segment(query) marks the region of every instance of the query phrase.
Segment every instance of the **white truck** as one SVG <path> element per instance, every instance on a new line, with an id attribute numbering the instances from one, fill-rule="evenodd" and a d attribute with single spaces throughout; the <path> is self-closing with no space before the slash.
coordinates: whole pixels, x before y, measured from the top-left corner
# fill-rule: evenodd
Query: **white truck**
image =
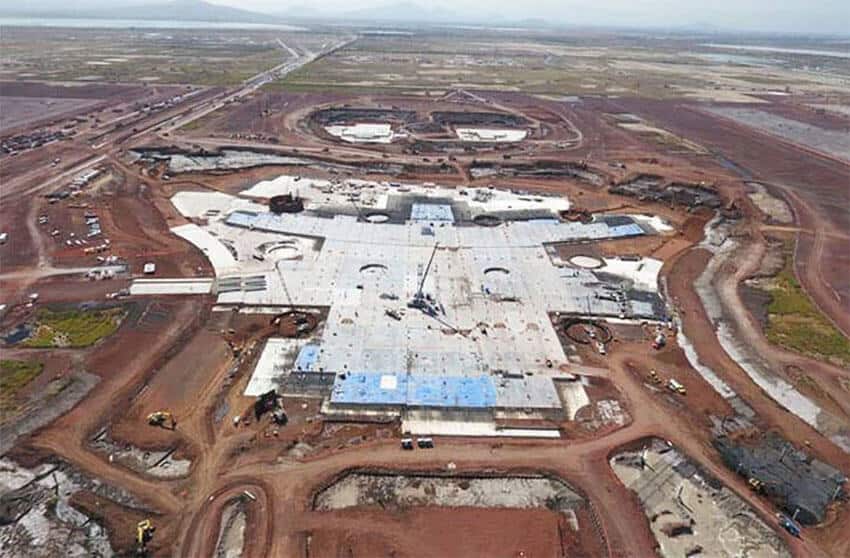
<path id="1" fill-rule="evenodd" d="M 671 378 L 668 382 L 667 387 L 672 391 L 681 395 L 686 395 L 686 389 L 683 384 L 682 384 L 675 379 Z"/>

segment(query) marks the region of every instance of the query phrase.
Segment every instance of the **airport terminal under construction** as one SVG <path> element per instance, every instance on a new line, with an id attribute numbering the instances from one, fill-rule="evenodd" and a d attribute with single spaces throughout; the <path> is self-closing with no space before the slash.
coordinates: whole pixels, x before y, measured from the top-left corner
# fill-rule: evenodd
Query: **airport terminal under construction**
<path id="1" fill-rule="evenodd" d="M 640 214 L 601 214 L 581 223 L 562 218 L 571 206 L 567 197 L 483 188 L 452 189 L 411 184 L 321 180 L 283 175 L 275 181 L 259 183 L 235 196 L 214 192 L 177 192 L 171 203 L 192 222 L 172 230 L 195 245 L 208 257 L 217 277 L 203 289 L 217 296 L 217 309 L 275 313 L 277 308 L 328 309 L 322 328 L 310 336 L 293 339 L 269 339 L 245 394 L 255 396 L 284 386 L 283 395 L 301 395 L 297 386 L 326 384 L 326 414 L 415 417 L 404 424 L 420 434 L 496 434 L 496 418 L 563 419 L 565 412 L 556 382 L 572 383 L 574 392 L 584 391 L 563 348 L 562 320 L 573 315 L 666 327 L 671 318 L 659 290 L 658 277 L 662 262 L 651 258 L 574 256 L 564 261 L 557 256 L 558 246 L 672 233 L 662 218 Z M 130 287 L 130 294 L 179 294 L 188 292 L 184 281 L 140 279 Z M 505 434 L 558 437 L 557 428 L 508 430 Z M 594 341 L 594 349 L 604 355 L 606 338 Z M 311 373 L 335 380 L 306 381 Z M 269 198 L 269 207 L 257 202 Z"/>
<path id="2" fill-rule="evenodd" d="M 195 57 L 205 65 L 190 77 L 204 80 L 254 64 L 266 70 L 213 85 L 181 83 L 102 84 L 88 73 L 124 79 L 140 59 L 120 51 L 91 66 L 57 44 L 50 55 L 86 67 L 81 84 L 0 81 L 5 108 L 1 149 L 0 314 L 0 556 L 23 547 L 48 557 L 109 555 L 266 557 L 569 556 L 759 557 L 844 556 L 850 553 L 846 480 L 850 469 L 850 346 L 846 338 L 845 254 L 847 165 L 815 153 L 840 134 L 839 117 L 806 107 L 824 106 L 828 79 L 811 86 L 816 70 L 801 69 L 809 94 L 775 89 L 799 59 L 789 56 L 760 83 L 745 82 L 740 64 L 682 54 L 708 47 L 680 39 L 568 38 L 528 33 L 511 41 L 495 30 L 416 30 L 404 35 L 326 28 L 297 33 L 275 30 L 131 32 L 140 55 L 154 44 L 191 49 L 187 56 L 145 62 L 145 71 L 170 80 Z M 802 150 L 787 142 L 818 126 L 834 131 Z M 91 31 L 55 32 L 79 45 L 92 44 Z M 94 36 L 99 49 L 122 33 Z M 65 70 L 48 60 L 31 71 Z M 796 118 L 806 126 L 776 127 Z"/>

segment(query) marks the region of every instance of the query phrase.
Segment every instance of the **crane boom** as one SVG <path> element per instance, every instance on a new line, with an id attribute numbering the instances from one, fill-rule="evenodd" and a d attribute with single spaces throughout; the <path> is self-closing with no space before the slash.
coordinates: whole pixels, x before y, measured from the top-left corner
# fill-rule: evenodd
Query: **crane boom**
<path id="1" fill-rule="evenodd" d="M 439 244 L 440 243 L 435 243 L 434 247 L 425 270 L 421 279 L 417 293 L 417 297 L 421 297 L 425 281 L 427 277 Z"/>

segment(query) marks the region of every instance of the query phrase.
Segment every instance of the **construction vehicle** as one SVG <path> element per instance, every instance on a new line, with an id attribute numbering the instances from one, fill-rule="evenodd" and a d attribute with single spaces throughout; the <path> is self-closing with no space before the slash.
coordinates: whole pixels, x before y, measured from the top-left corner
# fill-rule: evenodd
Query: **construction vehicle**
<path id="1" fill-rule="evenodd" d="M 649 373 L 648 375 L 651 382 L 657 384 L 661 384 L 662 380 L 658 374 L 657 374 L 656 370 L 652 369 Z"/>
<path id="2" fill-rule="evenodd" d="M 795 521 L 783 514 L 776 514 L 780 525 L 790 534 L 795 537 L 800 538 L 801 532 L 801 528 Z"/>
<path id="3" fill-rule="evenodd" d="M 424 285 L 434 259 L 439 243 L 435 243 L 430 257 L 419 284 L 417 291 L 407 305 L 409 308 L 418 309 L 424 313 L 431 316 L 437 316 L 437 311 L 436 304 L 432 296 L 423 294 Z"/>
<path id="4" fill-rule="evenodd" d="M 639 457 L 641 469 L 648 468 L 654 472 L 654 468 L 647 462 L 646 457 L 648 452 L 648 448 L 644 448 Z"/>
<path id="5" fill-rule="evenodd" d="M 230 350 L 234 358 L 238 359 L 241 355 L 242 351 L 242 346 L 227 338 L 227 343 Z"/>
<path id="6" fill-rule="evenodd" d="M 681 395 L 686 395 L 687 392 L 685 387 L 681 383 L 676 380 L 671 378 L 667 384 L 668 389 L 672 391 Z"/>
<path id="7" fill-rule="evenodd" d="M 258 396 L 253 407 L 255 420 L 259 421 L 262 416 L 267 412 L 271 412 L 272 420 L 279 425 L 285 425 L 288 421 L 288 417 L 283 406 L 282 398 L 277 394 L 276 390 L 270 390 Z"/>
<path id="8" fill-rule="evenodd" d="M 288 417 L 286 413 L 282 407 L 279 407 L 272 412 L 272 418 L 275 423 L 282 426 L 288 424 Z"/>
<path id="9" fill-rule="evenodd" d="M 751 489 L 755 492 L 763 492 L 764 488 L 764 484 L 760 479 L 753 477 L 748 478 L 748 483 Z"/>
<path id="10" fill-rule="evenodd" d="M 176 421 L 172 413 L 165 411 L 157 411 L 149 414 L 147 417 L 147 421 L 149 425 L 163 428 L 168 428 L 172 430 L 176 429 Z"/>
<path id="11" fill-rule="evenodd" d="M 150 519 L 146 519 L 137 523 L 137 529 L 136 539 L 137 545 L 137 554 L 144 557 L 147 553 L 147 545 L 153 537 L 153 534 L 156 529 L 153 525 Z"/>
<path id="12" fill-rule="evenodd" d="M 278 397 L 275 390 L 270 390 L 270 391 L 260 394 L 257 398 L 254 404 L 254 411 L 255 419 L 259 420 L 262 415 L 277 408 L 277 401 Z"/>
<path id="13" fill-rule="evenodd" d="M 227 330 L 222 330 L 221 333 L 222 336 L 226 342 L 234 358 L 239 358 L 243 350 L 244 343 L 239 341 L 236 337 L 236 331 L 233 329 L 229 329 Z"/>

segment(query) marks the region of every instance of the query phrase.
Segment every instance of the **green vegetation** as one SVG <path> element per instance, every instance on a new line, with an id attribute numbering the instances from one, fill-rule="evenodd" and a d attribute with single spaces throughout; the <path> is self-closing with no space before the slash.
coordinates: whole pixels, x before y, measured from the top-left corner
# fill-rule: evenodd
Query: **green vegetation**
<path id="1" fill-rule="evenodd" d="M 284 78 L 284 79 L 270 82 L 264 85 L 262 89 L 284 91 L 292 93 L 312 93 L 330 90 L 350 94 L 364 94 L 373 93 L 378 90 L 383 91 L 404 91 L 416 89 L 412 86 L 396 85 L 381 85 L 380 87 L 359 85 L 354 85 L 346 83 L 333 83 L 320 80 L 314 81 L 305 80 L 304 76 L 298 76 L 296 71 Z"/>
<path id="2" fill-rule="evenodd" d="M 818 310 L 804 291 L 794 275 L 792 264 L 793 243 L 787 242 L 785 248 L 785 266 L 766 286 L 766 290 L 772 297 L 768 309 L 767 337 L 771 342 L 806 355 L 834 361 L 846 366 L 850 364 L 850 341 Z"/>
<path id="3" fill-rule="evenodd" d="M 308 49 L 318 49 L 323 44 L 335 38 L 331 35 L 277 32 L 262 30 L 206 30 L 202 32 L 176 29 L 165 32 L 150 32 L 146 30 L 64 29 L 15 28 L 3 29 L 3 57 L 0 61 L 0 69 L 6 73 L 6 79 L 42 79 L 52 81 L 90 81 L 119 83 L 190 84 L 213 86 L 235 85 L 259 73 L 270 69 L 291 58 L 290 53 L 278 42 Z"/>
<path id="4" fill-rule="evenodd" d="M 566 40 L 536 36 L 516 37 L 510 41 L 490 35 L 474 36 L 452 35 L 419 35 L 415 41 L 405 38 L 363 38 L 286 76 L 276 85 L 292 91 L 340 89 L 377 91 L 420 90 L 435 91 L 459 88 L 489 89 L 550 95 L 615 93 L 657 97 L 674 97 L 681 92 L 666 85 L 671 81 L 680 87 L 706 87 L 706 80 L 694 77 L 695 71 L 706 67 L 705 62 L 696 58 L 681 59 L 667 51 L 630 48 L 629 43 L 573 44 Z"/>
<path id="5" fill-rule="evenodd" d="M 34 334 L 21 345 L 25 347 L 36 348 L 69 347 L 75 348 L 86 347 L 111 334 L 117 329 L 126 314 L 122 308 L 112 308 L 104 310 L 89 310 L 85 311 L 75 310 L 55 312 L 48 309 L 39 310 Z"/>
<path id="6" fill-rule="evenodd" d="M 697 45 L 679 41 L 656 41 L 649 43 L 639 37 L 601 35 L 593 37 L 518 31 L 509 35 L 466 30 L 462 32 L 417 32 L 415 37 L 364 37 L 286 76 L 275 85 L 290 91 L 360 91 L 382 92 L 450 90 L 460 88 L 511 91 L 550 96 L 611 94 L 659 99 L 691 97 L 724 99 L 765 89 L 783 89 L 789 84 L 793 87 L 824 86 L 789 59 L 788 63 L 766 63 L 755 73 L 750 65 L 715 62 Z"/>
<path id="7" fill-rule="evenodd" d="M 0 416 L 5 418 L 5 414 L 14 412 L 18 407 L 18 392 L 23 388 L 31 381 L 40 374 L 43 369 L 43 364 L 39 362 L 4 359 L 0 361 Z"/>

